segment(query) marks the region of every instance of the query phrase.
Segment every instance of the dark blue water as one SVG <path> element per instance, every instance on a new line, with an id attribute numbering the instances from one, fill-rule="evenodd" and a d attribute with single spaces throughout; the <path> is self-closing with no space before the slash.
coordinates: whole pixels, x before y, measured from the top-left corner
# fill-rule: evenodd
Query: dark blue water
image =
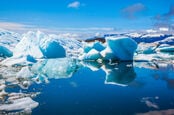
<path id="1" fill-rule="evenodd" d="M 113 64 L 105 63 L 101 64 L 93 62 L 85 62 L 74 70 L 73 69 L 72 75 L 66 78 L 61 78 L 57 79 L 58 76 L 52 76 L 52 78 L 49 78 L 49 83 L 44 82 L 38 83 L 33 82 L 26 90 L 16 85 L 16 87 L 10 87 L 6 88 L 6 92 L 40 92 L 40 94 L 33 98 L 33 100 L 39 103 L 39 104 L 36 108 L 32 109 L 32 115 L 130 115 L 148 113 L 161 114 L 165 113 L 170 114 L 174 114 L 174 65 L 170 64 L 160 63 L 158 65 L 151 63 L 147 62 L 121 63 L 111 63 Z M 61 64 L 56 66 L 62 66 Z"/>

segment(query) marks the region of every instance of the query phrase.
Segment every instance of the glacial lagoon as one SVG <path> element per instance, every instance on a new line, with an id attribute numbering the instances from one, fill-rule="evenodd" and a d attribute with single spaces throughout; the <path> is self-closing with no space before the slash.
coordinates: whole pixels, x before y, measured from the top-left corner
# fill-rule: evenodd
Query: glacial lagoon
<path id="1" fill-rule="evenodd" d="M 42 59 L 32 65 L 27 66 L 19 65 L 15 65 L 11 67 L 3 66 L 3 64 L 0 68 L 1 75 L 0 76 L 0 114 L 5 115 L 31 115 L 71 115 L 69 114 L 78 115 L 143 115 L 156 114 L 160 115 L 165 114 L 170 114 L 174 113 L 174 66 L 172 63 L 160 62 L 108 62 L 99 63 L 94 61 L 82 61 L 66 58 L 62 58 L 58 59 Z"/>

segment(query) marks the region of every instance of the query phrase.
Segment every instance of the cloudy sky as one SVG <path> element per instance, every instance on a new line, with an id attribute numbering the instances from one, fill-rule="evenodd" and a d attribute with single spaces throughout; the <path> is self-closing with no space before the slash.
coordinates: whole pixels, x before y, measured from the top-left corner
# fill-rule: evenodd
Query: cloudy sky
<path id="1" fill-rule="evenodd" d="M 76 28 L 104 29 L 108 30 L 113 28 L 120 29 L 142 29 L 151 28 L 155 26 L 165 26 L 172 25 L 173 21 L 174 11 L 174 0 L 1 0 L 0 15 L 0 28 L 18 28 L 24 29 L 25 27 L 29 28 L 33 27 L 38 28 L 67 28 L 71 29 Z"/>

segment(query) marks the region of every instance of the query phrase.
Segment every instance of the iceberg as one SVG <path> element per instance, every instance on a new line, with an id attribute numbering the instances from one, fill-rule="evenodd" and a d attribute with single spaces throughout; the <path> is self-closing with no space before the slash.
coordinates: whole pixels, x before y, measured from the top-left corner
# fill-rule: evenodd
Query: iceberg
<path id="1" fill-rule="evenodd" d="M 6 47 L 8 49 L 13 52 L 14 48 L 15 48 L 16 44 L 18 44 L 18 43 L 21 39 L 21 35 L 17 33 L 5 30 L 1 29 L 0 30 L 0 46 Z"/>
<path id="2" fill-rule="evenodd" d="M 80 57 L 80 59 L 85 60 L 97 60 L 99 59 L 107 61 L 110 60 L 111 60 L 128 61 L 133 60 L 134 53 L 137 47 L 137 43 L 132 39 L 127 37 L 106 37 L 106 47 L 102 44 L 99 42 L 95 42 L 93 45 L 84 47 L 84 51 L 83 58 Z"/>
<path id="3" fill-rule="evenodd" d="M 35 32 L 30 31 L 27 33 L 23 34 L 20 41 L 13 49 L 13 53 L 11 51 L 4 47 L 0 47 L 0 52 L 3 56 L 7 56 L 8 57 L 12 56 L 12 57 L 2 61 L 1 64 L 9 66 L 9 65 L 22 64 L 26 65 L 28 64 L 37 62 L 37 59 L 59 58 L 68 57 L 73 57 L 77 58 L 80 53 L 80 50 L 77 50 L 81 48 L 81 44 L 80 42 L 76 40 L 59 38 L 58 36 L 54 35 L 48 35 L 43 33 L 39 31 Z M 13 54 L 13 56 L 11 55 Z"/>
<path id="4" fill-rule="evenodd" d="M 58 43 L 55 41 L 51 41 L 51 39 L 48 43 L 44 44 L 41 44 L 44 46 L 41 46 L 41 50 L 45 58 L 61 58 L 66 57 L 66 52 L 64 48 Z"/>
<path id="5" fill-rule="evenodd" d="M 81 58 L 84 60 L 97 60 L 102 58 L 100 52 L 96 51 L 98 50 L 93 49 L 91 50 Z"/>
<path id="6" fill-rule="evenodd" d="M 3 46 L 0 46 L 0 57 L 9 57 L 13 56 L 13 52 L 11 51 L 7 48 Z"/>
<path id="7" fill-rule="evenodd" d="M 105 49 L 105 47 L 101 42 L 97 41 L 96 43 L 95 41 L 92 47 L 94 49 L 100 52 L 101 51 Z"/>
<path id="8" fill-rule="evenodd" d="M 97 41 L 90 43 L 84 43 L 84 53 L 88 53 L 90 50 L 95 49 L 95 50 L 100 52 L 101 51 L 105 49 L 105 47 L 101 42 Z"/>
<path id="9" fill-rule="evenodd" d="M 37 33 L 33 32 L 29 32 L 25 34 L 24 34 L 22 39 L 16 46 L 16 47 L 14 51 L 14 56 L 12 57 L 25 57 L 29 55 L 33 57 L 34 58 L 44 58 L 42 57 L 49 58 L 55 58 L 64 57 L 66 56 L 65 51 L 65 49 L 57 42 L 53 40 L 47 35 L 39 31 L 35 32 Z"/>
<path id="10" fill-rule="evenodd" d="M 102 56 L 102 60 L 106 61 L 111 60 L 119 60 L 113 53 L 111 49 L 108 47 L 106 48 L 102 51 L 100 53 Z"/>
<path id="11" fill-rule="evenodd" d="M 109 48 L 111 52 L 115 58 L 113 59 L 117 60 L 126 61 L 133 60 L 134 53 L 137 47 L 137 43 L 132 39 L 127 37 L 110 37 L 106 38 L 106 39 L 108 50 Z M 106 51 L 107 53 L 107 50 Z"/>
<path id="12" fill-rule="evenodd" d="M 82 60 L 94 61 L 98 60 L 102 62 L 103 61 L 131 61 L 134 59 L 144 60 L 163 59 L 168 55 L 163 56 L 166 51 L 170 53 L 174 51 L 173 42 L 174 44 L 174 39 L 173 35 L 155 32 L 137 32 L 133 33 L 113 34 L 103 37 L 104 41 L 105 42 L 95 41 L 88 43 L 82 40 L 78 40 L 74 38 L 80 38 L 75 35 L 69 34 L 63 35 L 65 34 L 57 34 L 59 35 L 51 34 L 46 34 L 40 31 L 34 32 L 30 31 L 24 34 L 20 34 L 0 29 L 0 58 L 3 59 L 0 63 L 7 66 L 12 65 L 26 65 L 36 63 L 39 59 L 62 58 L 66 58 L 64 57 Z M 171 56 L 166 59 L 173 59 L 173 56 L 169 55 Z M 137 47 L 137 43 L 139 43 L 138 45 Z"/>

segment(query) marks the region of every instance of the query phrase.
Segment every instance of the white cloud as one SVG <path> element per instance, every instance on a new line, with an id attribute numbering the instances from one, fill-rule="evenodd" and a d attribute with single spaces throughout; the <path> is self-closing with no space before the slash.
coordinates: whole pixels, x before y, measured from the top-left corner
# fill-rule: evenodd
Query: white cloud
<path id="1" fill-rule="evenodd" d="M 84 35 L 86 38 L 89 37 L 94 36 L 96 32 L 102 33 L 106 33 L 115 31 L 115 28 L 109 27 L 95 27 L 79 28 L 70 28 L 66 27 L 68 28 L 48 27 L 39 27 L 36 25 L 29 25 L 16 22 L 8 22 L 0 21 L 0 29 L 3 29 L 16 32 L 23 33 L 29 31 L 35 31 L 39 30 L 47 33 L 56 33 L 54 34 L 61 33 L 74 33 L 73 37 L 80 37 L 75 35 L 76 34 L 80 34 L 81 39 Z M 81 36 L 82 33 L 83 36 Z"/>
<path id="2" fill-rule="evenodd" d="M 24 29 L 25 27 L 25 25 L 17 23 L 9 22 L 0 22 L 0 28 L 11 30 L 15 29 L 13 30 L 18 29 Z"/>
<path id="3" fill-rule="evenodd" d="M 79 1 L 75 1 L 71 3 L 69 3 L 67 7 L 70 8 L 78 8 L 82 5 L 81 4 Z"/>

